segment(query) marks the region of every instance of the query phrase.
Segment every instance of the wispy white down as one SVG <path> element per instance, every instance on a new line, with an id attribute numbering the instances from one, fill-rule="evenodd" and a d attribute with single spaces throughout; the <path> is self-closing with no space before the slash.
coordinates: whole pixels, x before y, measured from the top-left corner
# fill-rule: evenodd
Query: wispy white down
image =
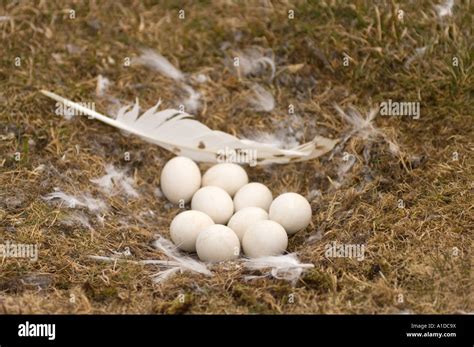
<path id="1" fill-rule="evenodd" d="M 200 83 L 200 84 L 208 82 L 209 79 L 207 75 L 200 73 L 192 76 L 192 78 L 196 83 Z"/>
<path id="2" fill-rule="evenodd" d="M 187 95 L 187 97 L 183 99 L 182 98 L 182 103 L 184 106 L 184 111 L 191 114 L 196 114 L 196 113 L 199 109 L 201 105 L 200 98 L 201 98 L 201 94 L 195 91 L 191 86 L 187 85 L 183 85 L 182 87 L 185 91 Z"/>
<path id="3" fill-rule="evenodd" d="M 117 116 L 120 109 L 124 106 L 120 100 L 118 98 L 108 95 L 107 98 L 108 102 L 107 111 L 110 116 L 115 119 Z"/>
<path id="4" fill-rule="evenodd" d="M 373 109 L 364 117 L 356 109 L 349 109 L 348 112 L 344 112 L 338 105 L 334 105 L 334 106 L 341 118 L 349 124 L 352 128 L 340 142 L 338 146 L 341 147 L 352 137 L 358 137 L 364 140 L 371 142 L 377 139 L 380 138 L 388 144 L 390 152 L 394 155 L 400 155 L 400 149 L 398 145 L 390 139 L 388 135 L 380 129 L 375 126 L 374 120 L 379 111 L 377 109 Z M 338 151 L 333 151 L 330 158 Z"/>
<path id="5" fill-rule="evenodd" d="M 254 278 L 271 277 L 286 280 L 295 283 L 306 269 L 315 267 L 313 264 L 305 263 L 301 263 L 295 253 L 288 254 L 275 256 L 268 256 L 250 259 L 246 258 L 243 259 L 244 267 L 253 271 L 259 271 L 263 274 L 260 276 L 246 276 L 245 279 L 249 280 Z"/>
<path id="6" fill-rule="evenodd" d="M 355 163 L 356 161 L 356 157 L 353 155 L 349 155 L 347 158 L 347 160 L 343 160 L 341 164 L 339 166 L 337 171 L 338 177 L 339 180 L 342 181 L 351 169 Z"/>
<path id="7" fill-rule="evenodd" d="M 124 247 L 126 248 L 122 251 L 113 251 L 114 255 L 122 257 L 128 257 L 132 256 L 132 254 L 129 247 Z"/>
<path id="8" fill-rule="evenodd" d="M 110 262 L 114 263 L 123 262 L 135 264 L 146 265 L 167 265 L 168 263 L 167 261 L 150 259 L 151 260 L 147 260 L 135 261 L 127 259 L 122 255 L 107 256 L 103 256 L 91 255 L 89 258 L 97 261 Z M 181 271 L 180 267 L 174 266 L 161 271 L 158 273 L 151 276 L 155 283 L 162 283 L 174 275 Z"/>
<path id="9" fill-rule="evenodd" d="M 92 230 L 92 226 L 90 224 L 89 219 L 86 214 L 80 211 L 76 212 L 71 213 L 60 221 L 62 225 L 71 226 L 79 225 L 85 227 Z"/>
<path id="10" fill-rule="evenodd" d="M 198 261 L 188 256 L 181 255 L 172 242 L 161 236 L 157 236 L 159 237 L 153 242 L 153 246 L 167 257 L 171 259 L 171 261 L 152 261 L 153 264 L 161 265 L 167 269 L 159 272 L 154 275 L 153 274 L 154 282 L 161 282 L 167 279 L 169 276 L 179 272 L 192 272 L 202 274 L 208 276 L 212 276 L 212 272 L 207 268 L 205 264 Z M 151 263 L 148 260 L 147 263 Z"/>
<path id="11" fill-rule="evenodd" d="M 238 58 L 238 66 L 235 65 L 235 59 L 233 62 L 234 66 L 238 69 L 239 73 L 244 76 L 253 75 L 259 75 L 263 73 L 267 68 L 270 68 L 271 72 L 270 80 L 274 78 L 276 69 L 275 63 L 273 57 L 265 56 L 262 48 L 256 47 L 251 47 L 241 51 L 237 51 L 234 58 Z"/>
<path id="12" fill-rule="evenodd" d="M 139 57 L 132 60 L 132 65 L 143 65 L 160 73 L 166 76 L 175 80 L 181 80 L 184 78 L 184 74 L 178 69 L 174 66 L 164 57 L 162 55 L 151 49 L 143 49 L 142 53 Z"/>
<path id="13" fill-rule="evenodd" d="M 74 209 L 75 208 L 87 208 L 91 212 L 97 213 L 107 211 L 107 206 L 105 202 L 99 199 L 96 199 L 86 194 L 83 194 L 76 196 L 65 193 L 59 190 L 58 190 L 43 197 L 44 201 L 59 201 L 61 206 Z"/>
<path id="14" fill-rule="evenodd" d="M 273 95 L 267 90 L 259 84 L 256 84 L 252 87 L 253 95 L 250 97 L 249 102 L 252 108 L 256 111 L 260 111 L 269 112 L 273 110 L 275 106 L 275 101 Z"/>
<path id="15" fill-rule="evenodd" d="M 319 198 L 323 195 L 322 194 L 321 190 L 317 189 L 314 189 L 310 191 L 309 192 L 306 196 L 306 199 L 310 202 L 317 198 Z"/>
<path id="16" fill-rule="evenodd" d="M 109 79 L 99 74 L 97 77 L 96 96 L 101 97 L 103 97 L 107 91 L 107 90 L 111 83 Z"/>
<path id="17" fill-rule="evenodd" d="M 407 59 L 404 65 L 405 68 L 408 68 L 413 62 L 414 61 L 422 57 L 426 52 L 428 47 L 427 46 L 423 46 L 423 47 L 416 48 L 414 54 L 407 58 Z"/>
<path id="18" fill-rule="evenodd" d="M 337 179 L 336 179 L 330 182 L 332 183 L 334 189 L 338 189 L 343 185 L 346 180 L 346 177 L 354 165 L 356 161 L 356 157 L 353 155 L 349 155 L 345 160 L 343 159 L 340 163 L 337 170 Z"/>
<path id="19" fill-rule="evenodd" d="M 131 177 L 127 176 L 125 171 L 118 170 L 112 165 L 107 165 L 105 169 L 106 173 L 104 176 L 89 180 L 93 183 L 99 186 L 100 189 L 106 194 L 110 196 L 117 195 L 123 193 L 128 196 L 134 198 L 138 198 L 139 196 L 138 192 L 134 189 L 134 181 Z"/>
<path id="20" fill-rule="evenodd" d="M 163 269 L 151 276 L 155 283 L 161 283 L 178 273 L 189 272 L 198 273 L 207 276 L 212 276 L 212 272 L 202 263 L 187 256 L 181 255 L 172 242 L 161 236 L 159 236 L 153 243 L 154 247 L 171 260 L 150 259 L 135 261 L 123 258 L 130 256 L 129 252 L 115 252 L 115 255 L 111 257 L 107 256 L 89 256 L 89 258 L 100 261 L 111 262 L 126 262 L 144 265 L 157 265 Z"/>
<path id="21" fill-rule="evenodd" d="M 7 21 L 11 20 L 13 18 L 9 16 L 0 16 L 0 22 Z"/>
<path id="22" fill-rule="evenodd" d="M 442 4 L 433 6 L 435 9 L 438 17 L 441 18 L 445 17 L 446 16 L 452 16 L 452 9 L 454 5 L 454 0 L 445 0 Z"/>
<path id="23" fill-rule="evenodd" d="M 356 135 L 361 138 L 364 139 L 372 138 L 380 135 L 380 130 L 374 126 L 373 121 L 378 113 L 378 109 L 373 109 L 364 117 L 357 111 L 351 108 L 347 113 L 342 110 L 339 106 L 335 105 L 335 107 L 342 119 L 352 126 L 352 129 L 348 136 Z"/>

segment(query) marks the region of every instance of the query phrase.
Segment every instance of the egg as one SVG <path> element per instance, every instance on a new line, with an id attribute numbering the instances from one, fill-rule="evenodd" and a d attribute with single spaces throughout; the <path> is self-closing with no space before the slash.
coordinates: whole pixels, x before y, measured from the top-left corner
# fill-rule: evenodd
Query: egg
<path id="1" fill-rule="evenodd" d="M 207 227 L 214 224 L 213 220 L 203 212 L 190 210 L 182 212 L 175 216 L 170 225 L 170 233 L 171 239 L 176 246 L 181 249 L 188 252 L 196 252 L 196 240 L 199 233 Z"/>
<path id="2" fill-rule="evenodd" d="M 223 225 L 216 224 L 208 227 L 201 231 L 198 236 L 196 242 L 196 250 L 200 260 L 208 262 L 217 262 L 235 259 L 240 255 L 240 243 L 236 234 L 228 227 Z"/>
<path id="3" fill-rule="evenodd" d="M 217 224 L 226 224 L 231 217 L 234 211 L 233 201 L 229 194 L 221 188 L 213 186 L 207 186 L 198 190 L 194 195 L 191 202 L 191 208 L 194 210 L 200 211 L 206 214 Z"/>
<path id="4" fill-rule="evenodd" d="M 240 166 L 236 164 L 230 163 L 222 163 L 213 166 L 206 171 L 202 178 L 202 186 L 216 186 L 221 188 L 225 190 L 230 196 L 234 196 L 237 191 L 243 186 L 248 183 L 248 176 L 245 170 Z"/>
<path id="5" fill-rule="evenodd" d="M 278 196 L 272 203 L 269 210 L 269 218 L 283 226 L 283 227 L 289 235 L 296 233 L 296 232 L 305 228 L 310 224 L 312 213 L 311 207 L 308 201 L 302 196 L 296 193 L 285 193 Z"/>
<path id="6" fill-rule="evenodd" d="M 177 156 L 166 163 L 162 170 L 160 180 L 161 190 L 166 198 L 171 202 L 177 204 L 182 200 L 184 203 L 188 203 L 194 194 L 199 188 L 201 184 L 201 175 L 200 170 L 196 163 L 187 157 Z"/>
<path id="7" fill-rule="evenodd" d="M 273 256 L 283 254 L 288 245 L 288 237 L 284 228 L 276 222 L 271 220 L 261 220 L 254 223 L 247 228 L 242 240 L 242 247 L 245 254 L 251 258 L 255 258 L 265 256 Z"/>
<path id="8" fill-rule="evenodd" d="M 247 207 L 240 210 L 234 214 L 231 218 L 228 223 L 228 227 L 232 229 L 237 235 L 241 241 L 248 227 L 256 222 L 260 220 L 268 220 L 269 216 L 267 212 L 261 208 L 257 207 Z"/>
<path id="9" fill-rule="evenodd" d="M 259 207 L 267 211 L 273 200 L 273 196 L 270 190 L 264 185 L 260 183 L 252 182 L 241 187 L 237 192 L 234 197 L 234 202 L 235 210 L 238 211 L 246 207 Z"/>

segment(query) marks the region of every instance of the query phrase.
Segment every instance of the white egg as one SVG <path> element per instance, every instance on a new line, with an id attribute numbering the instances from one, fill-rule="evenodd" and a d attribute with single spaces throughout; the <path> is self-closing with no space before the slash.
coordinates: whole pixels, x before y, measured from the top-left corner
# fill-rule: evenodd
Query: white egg
<path id="1" fill-rule="evenodd" d="M 248 183 L 248 176 L 245 170 L 240 166 L 236 164 L 230 163 L 221 163 L 213 166 L 206 171 L 202 178 L 202 186 L 216 186 L 221 188 L 225 190 L 230 196 L 234 196 L 235 193 L 243 186 Z"/>
<path id="2" fill-rule="evenodd" d="M 259 207 L 267 211 L 273 200 L 273 196 L 270 190 L 264 185 L 260 183 L 252 182 L 241 187 L 237 192 L 234 197 L 234 202 L 235 210 L 238 211 L 246 207 Z"/>
<path id="3" fill-rule="evenodd" d="M 170 226 L 170 235 L 173 242 L 178 248 L 188 252 L 196 252 L 196 240 L 199 233 L 207 227 L 214 224 L 213 220 L 209 216 L 202 212 L 198 211 L 184 211 L 175 216 Z"/>
<path id="4" fill-rule="evenodd" d="M 296 193 L 285 193 L 278 196 L 272 203 L 270 207 L 269 214 L 269 219 L 281 224 L 289 235 L 305 228 L 310 224 L 312 213 L 311 207 L 308 201 L 302 196 Z"/>
<path id="5" fill-rule="evenodd" d="M 236 234 L 229 228 L 223 225 L 216 224 L 208 227 L 201 231 L 198 236 L 196 242 L 196 249 L 199 259 L 208 262 L 216 262 L 230 260 L 238 258 L 240 251 L 240 243 Z"/>
<path id="6" fill-rule="evenodd" d="M 248 227 L 256 222 L 260 220 L 268 220 L 269 216 L 267 212 L 261 208 L 257 207 L 247 207 L 240 210 L 233 215 L 228 223 L 228 227 L 232 229 L 237 235 L 241 241 Z"/>
<path id="7" fill-rule="evenodd" d="M 191 203 L 191 209 L 203 212 L 209 216 L 217 224 L 226 224 L 233 214 L 234 210 L 232 199 L 228 193 L 221 188 L 212 186 L 208 186 L 200 189 L 193 196 Z"/>
<path id="8" fill-rule="evenodd" d="M 201 184 L 201 174 L 199 168 L 195 162 L 186 157 L 179 156 L 172 159 L 166 163 L 162 170 L 160 179 L 161 189 L 166 198 L 171 202 L 177 204 L 182 200 L 186 203 L 189 202 L 194 194 L 199 188 Z"/>
<path id="9" fill-rule="evenodd" d="M 281 225 L 274 221 L 268 220 L 260 220 L 250 226 L 245 233 L 242 240 L 242 247 L 245 254 L 251 258 L 255 258 L 265 256 L 273 256 L 283 254 L 288 245 L 288 237 L 286 231 Z"/>

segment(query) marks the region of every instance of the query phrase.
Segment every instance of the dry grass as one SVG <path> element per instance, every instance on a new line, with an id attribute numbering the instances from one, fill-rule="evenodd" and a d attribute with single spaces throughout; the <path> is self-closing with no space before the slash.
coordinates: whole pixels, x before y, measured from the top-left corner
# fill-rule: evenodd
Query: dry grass
<path id="1" fill-rule="evenodd" d="M 372 1 L 281 1 L 267 7 L 254 1 L 192 1 L 70 2 L 25 2 L 0 5 L 0 15 L 11 15 L 14 20 L 0 22 L 2 49 L 0 68 L 0 240 L 40 245 L 38 262 L 5 257 L 0 264 L 0 313 L 394 313 L 404 311 L 423 313 L 472 312 L 472 181 L 473 177 L 472 146 L 472 51 L 472 6 L 469 0 L 456 1 L 453 17 L 437 18 L 430 1 L 381 2 L 377 8 Z M 204 106 L 197 118 L 213 128 L 244 136 L 288 126 L 287 109 L 290 102 L 304 121 L 302 141 L 317 134 L 341 138 L 349 130 L 332 105 L 353 106 L 365 111 L 387 99 L 421 102 L 421 118 L 376 117 L 375 124 L 401 146 L 401 153 L 395 157 L 383 141 L 374 141 L 367 158 L 368 142 L 352 137 L 339 153 L 309 162 L 274 167 L 247 169 L 251 179 L 267 184 L 275 195 L 288 190 L 306 195 L 317 188 L 323 194 L 312 201 L 314 216 L 310 227 L 291 239 L 289 250 L 298 252 L 302 261 L 315 263 L 296 285 L 270 279 L 244 282 L 241 268 L 221 266 L 210 279 L 183 273 L 158 286 L 149 279 L 154 269 L 130 264 L 97 263 L 87 258 L 92 254 L 110 255 L 129 247 L 134 259 L 161 258 L 150 246 L 156 232 L 167 237 L 169 223 L 179 210 L 154 194 L 161 167 L 171 154 L 135 138 L 126 137 L 108 126 L 78 116 L 69 122 L 53 114 L 55 104 L 38 93 L 43 87 L 76 101 L 95 102 L 97 111 L 108 112 L 109 100 L 95 97 L 96 78 L 99 73 L 114 81 L 109 93 L 125 103 L 139 97 L 143 106 L 151 106 L 161 97 L 165 106 L 174 106 L 181 92 L 172 81 L 143 67 L 123 67 L 124 57 L 135 57 L 143 46 L 158 50 L 187 73 L 205 72 L 212 81 L 195 87 L 203 94 Z M 102 198 L 111 206 L 102 226 L 94 215 L 84 211 L 94 229 L 63 223 L 73 211 L 44 202 L 41 198 L 56 187 L 73 194 L 85 191 Z M 234 50 L 255 45 L 272 49 L 277 65 L 276 79 L 270 82 L 266 76 L 243 78 L 224 64 Z M 105 164 L 129 169 L 141 194 L 138 200 L 122 196 L 106 197 L 88 180 L 103 175 Z M 274 93 L 277 106 L 272 113 L 256 113 L 246 108 L 245 99 L 253 82 L 259 82 Z M 324 257 L 324 246 L 332 241 L 367 244 L 366 260 Z M 356 162 L 338 188 L 334 184 L 343 150 L 356 155 Z M 403 67 L 418 47 L 428 46 L 424 56 Z M 304 67 L 294 73 L 285 66 L 304 63 Z M 77 18 L 69 19 L 68 8 L 75 8 Z M 295 19 L 287 20 L 288 9 L 295 9 Z M 343 66 L 344 53 L 351 57 L 349 66 Z M 178 9 L 185 9 L 185 20 L 178 19 Z M 81 53 L 68 52 L 67 45 L 74 45 Z M 452 56 L 459 58 L 459 67 L 452 67 Z M 398 9 L 404 9 L 403 21 L 397 19 Z M 398 199 L 405 201 L 405 210 L 397 207 Z M 123 159 L 127 150 L 132 155 L 129 163 Z M 14 66 L 16 56 L 21 58 L 21 67 Z M 21 152 L 21 161 L 14 160 L 15 152 Z M 453 152 L 458 152 L 459 160 L 453 161 Z"/>

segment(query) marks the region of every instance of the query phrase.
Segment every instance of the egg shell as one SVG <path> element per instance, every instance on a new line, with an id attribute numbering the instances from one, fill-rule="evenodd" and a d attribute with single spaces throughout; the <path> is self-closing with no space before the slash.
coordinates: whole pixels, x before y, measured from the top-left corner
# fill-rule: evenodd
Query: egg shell
<path id="1" fill-rule="evenodd" d="M 261 208 L 257 207 L 247 207 L 240 210 L 233 215 L 229 221 L 228 225 L 237 235 L 241 241 L 248 227 L 256 222 L 260 220 L 268 220 L 269 216 L 267 212 Z"/>
<path id="2" fill-rule="evenodd" d="M 234 196 L 237 191 L 243 186 L 248 183 L 248 176 L 245 170 L 240 166 L 236 164 L 230 163 L 222 163 L 213 166 L 206 171 L 202 178 L 202 186 L 216 186 L 221 188 L 225 190 L 230 196 Z"/>
<path id="3" fill-rule="evenodd" d="M 213 186 L 207 186 L 198 190 L 194 195 L 191 202 L 191 208 L 194 210 L 200 211 L 206 214 L 217 224 L 226 224 L 231 217 L 234 211 L 233 201 L 229 194 L 221 188 Z"/>
<path id="4" fill-rule="evenodd" d="M 162 170 L 160 180 L 161 190 L 166 198 L 172 203 L 177 204 L 182 200 L 186 203 L 189 202 L 194 194 L 199 188 L 201 184 L 201 174 L 199 168 L 196 163 L 187 157 L 177 156 L 167 162 Z"/>
<path id="5" fill-rule="evenodd" d="M 199 233 L 207 227 L 214 224 L 213 220 L 203 212 L 190 210 L 182 212 L 175 216 L 170 225 L 170 233 L 171 239 L 176 246 L 182 250 L 189 252 L 196 252 L 196 240 Z"/>
<path id="6" fill-rule="evenodd" d="M 302 195 L 295 193 L 285 193 L 278 196 L 272 203 L 269 210 L 269 218 L 283 226 L 286 231 L 289 235 L 293 234 L 300 230 L 304 229 L 311 223 L 312 211 L 310 204 Z"/>
<path id="7" fill-rule="evenodd" d="M 240 255 L 240 243 L 236 234 L 229 228 L 223 225 L 216 224 L 208 227 L 201 231 L 198 236 L 196 242 L 196 250 L 200 260 L 208 262 L 217 262 L 235 259 Z"/>
<path id="8" fill-rule="evenodd" d="M 249 207 L 259 207 L 263 209 L 268 212 L 269 206 L 271 205 L 273 198 L 271 191 L 264 185 L 256 182 L 252 182 L 241 187 L 237 192 L 234 197 L 234 202 L 235 210 L 238 211 L 244 208 Z"/>
<path id="9" fill-rule="evenodd" d="M 247 228 L 242 240 L 242 247 L 245 254 L 251 258 L 255 258 L 265 256 L 273 256 L 283 254 L 288 245 L 288 236 L 284 228 L 275 221 L 267 220 L 261 220 L 254 223 Z"/>

